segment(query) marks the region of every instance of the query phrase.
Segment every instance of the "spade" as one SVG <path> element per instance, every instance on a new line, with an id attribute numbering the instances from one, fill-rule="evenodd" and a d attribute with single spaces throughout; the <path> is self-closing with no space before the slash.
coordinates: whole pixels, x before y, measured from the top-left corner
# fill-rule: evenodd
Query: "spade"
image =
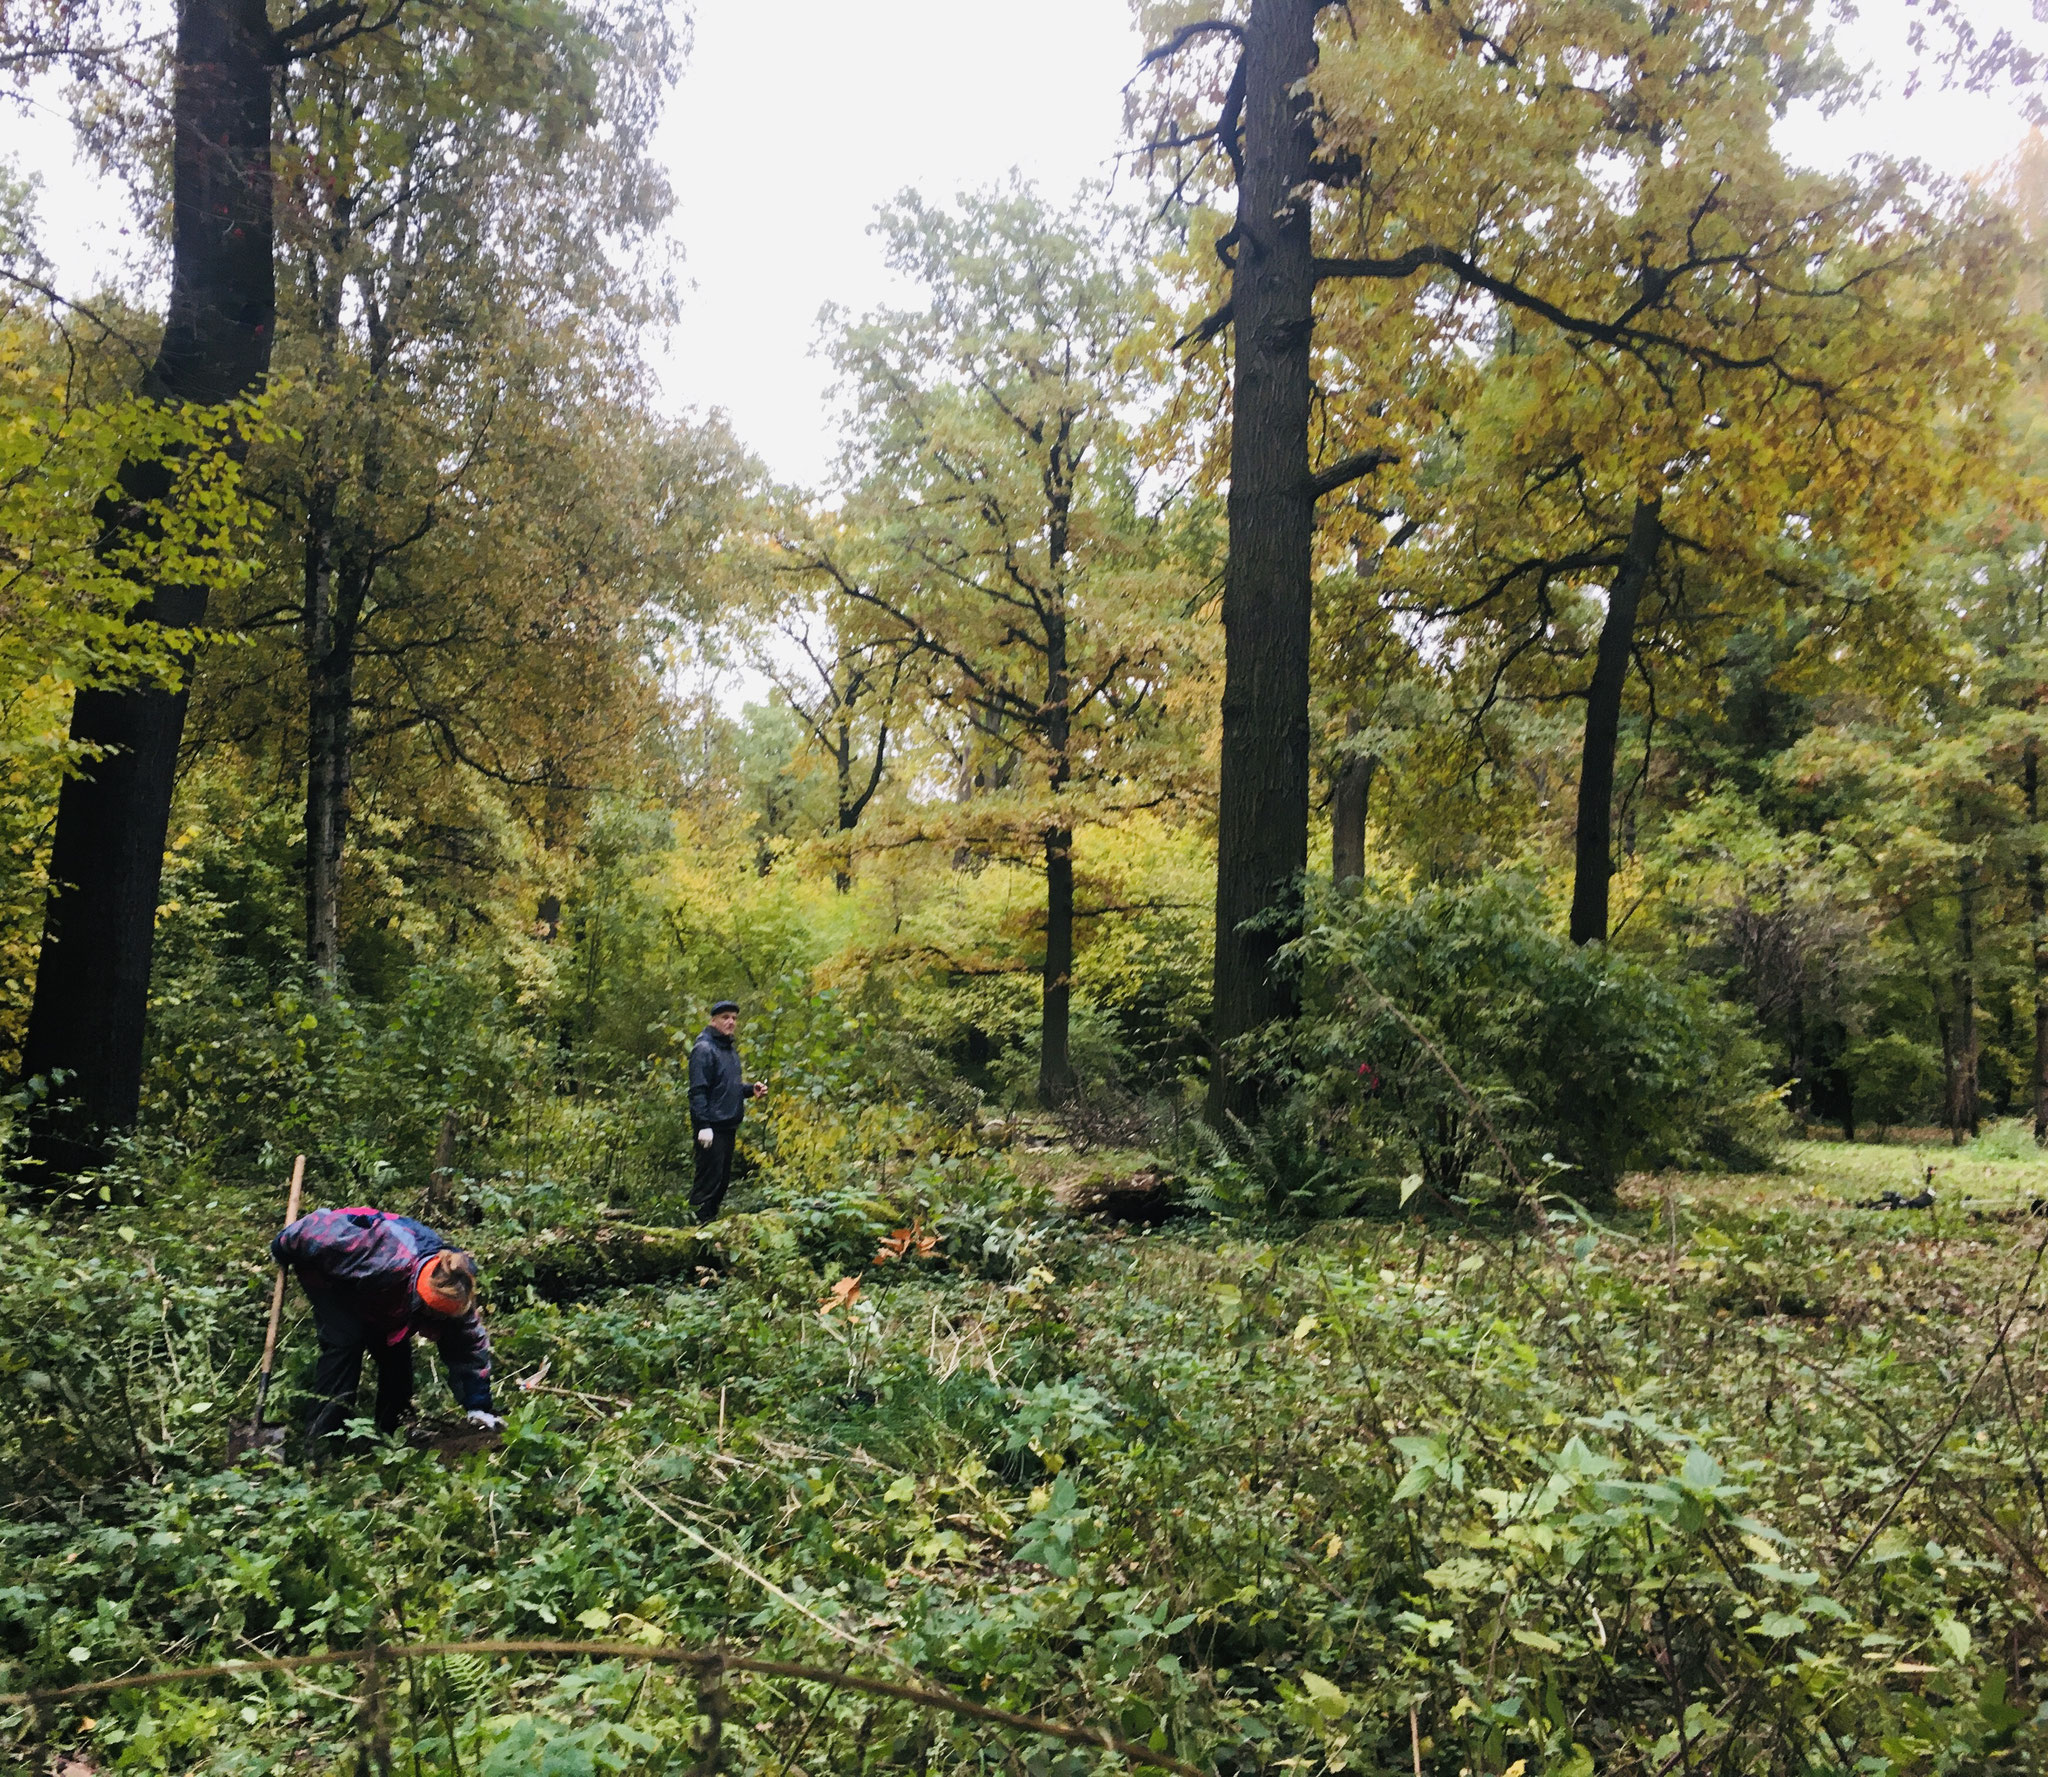
<path id="1" fill-rule="evenodd" d="M 234 1462 L 249 1451 L 282 1446 L 283 1428 L 265 1428 L 264 1415 L 281 1321 L 287 1278 L 286 1267 L 280 1264 L 274 1284 L 270 1314 L 259 1374 L 253 1419 L 229 1426 L 229 1460 Z M 285 1226 L 297 1221 L 306 1161 L 303 1154 L 296 1156 L 290 1181 Z"/>

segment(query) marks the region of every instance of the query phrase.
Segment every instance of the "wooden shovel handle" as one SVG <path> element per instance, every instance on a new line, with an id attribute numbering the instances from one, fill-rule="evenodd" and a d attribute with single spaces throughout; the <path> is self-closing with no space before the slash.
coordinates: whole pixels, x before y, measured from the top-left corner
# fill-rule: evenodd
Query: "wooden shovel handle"
<path id="1" fill-rule="evenodd" d="M 287 1268 L 280 1264 L 275 1282 L 268 1327 L 261 1364 L 261 1374 L 266 1380 L 271 1372 L 279 1332 L 286 1285 Z M 285 1225 L 289 1226 L 298 1219 L 306 1160 L 304 1154 L 296 1156 L 290 1183 Z"/>

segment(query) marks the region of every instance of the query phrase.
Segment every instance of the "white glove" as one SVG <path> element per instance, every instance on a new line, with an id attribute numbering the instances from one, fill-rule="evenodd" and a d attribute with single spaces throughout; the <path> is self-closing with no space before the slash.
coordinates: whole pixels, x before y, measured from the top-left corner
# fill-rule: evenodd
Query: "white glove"
<path id="1" fill-rule="evenodd" d="M 489 1430 L 501 1430 L 504 1425 L 504 1419 L 484 1409 L 469 1409 L 466 1414 L 468 1422 L 482 1429 Z"/>
<path id="2" fill-rule="evenodd" d="M 714 1142 L 714 1131 L 709 1128 L 700 1128 L 697 1133 L 696 1139 L 699 1146 L 708 1148 Z"/>

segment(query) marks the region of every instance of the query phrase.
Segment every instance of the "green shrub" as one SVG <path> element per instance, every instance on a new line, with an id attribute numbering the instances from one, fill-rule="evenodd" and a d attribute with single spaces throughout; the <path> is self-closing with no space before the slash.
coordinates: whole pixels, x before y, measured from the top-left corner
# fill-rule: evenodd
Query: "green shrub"
<path id="1" fill-rule="evenodd" d="M 1844 1059 L 1854 1084 L 1854 1100 L 1859 1120 L 1878 1125 L 1902 1124 L 1934 1119 L 1939 1116 L 1943 1077 L 1940 1055 L 1932 1045 L 1916 1042 L 1902 1033 L 1891 1032 L 1852 1045 Z"/>
<path id="2" fill-rule="evenodd" d="M 2032 1118 L 2023 1116 L 1987 1123 L 1966 1150 L 1973 1160 L 2010 1162 L 2036 1161 L 2042 1158 L 2042 1150 L 2035 1142 Z"/>
<path id="3" fill-rule="evenodd" d="M 1744 1016 L 1698 979 L 1674 983 L 1609 945 L 1574 946 L 1557 929 L 1533 882 L 1499 875 L 1468 885 L 1427 889 L 1406 900 L 1331 899 L 1315 909 L 1308 930 L 1282 954 L 1303 984 L 1304 1014 L 1263 1059 L 1274 1082 L 1292 1096 L 1298 1146 L 1320 1157 L 1325 1201 L 1368 1182 L 1415 1178 L 1444 1199 L 1467 1197 L 1543 1173 L 1547 1156 L 1576 1171 L 1563 1187 L 1571 1194 L 1605 1198 L 1628 1167 L 1708 1164 L 1751 1168 L 1767 1160 L 1779 1113 L 1763 1077 L 1763 1052 Z"/>
<path id="4" fill-rule="evenodd" d="M 246 1413 L 246 1391 L 268 1301 L 268 1279 L 254 1268 L 231 1265 L 232 1233 L 215 1249 L 188 1240 L 156 1241 L 132 1206 L 110 1206 L 67 1225 L 18 1200 L 0 1216 L 0 1492 L 15 1498 L 84 1492 L 114 1477 L 151 1476 L 203 1464 L 233 1401 Z"/>

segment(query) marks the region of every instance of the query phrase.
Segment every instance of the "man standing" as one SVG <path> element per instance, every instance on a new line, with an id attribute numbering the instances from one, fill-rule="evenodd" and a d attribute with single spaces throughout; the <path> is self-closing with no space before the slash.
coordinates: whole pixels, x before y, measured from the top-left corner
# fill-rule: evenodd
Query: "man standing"
<path id="1" fill-rule="evenodd" d="M 503 1423 L 491 1410 L 489 1339 L 475 1304 L 476 1268 L 471 1254 L 447 1245 L 438 1233 L 415 1220 L 364 1207 L 319 1210 L 288 1225 L 272 1242 L 275 1261 L 296 1271 L 313 1307 L 320 1349 L 314 1387 L 318 1400 L 307 1426 L 309 1448 L 333 1434 L 352 1414 L 365 1353 L 377 1364 L 375 1422 L 380 1432 L 395 1432 L 411 1405 L 414 1385 L 411 1339 L 416 1332 L 438 1345 L 452 1391 L 472 1422 L 492 1430 Z"/>
<path id="2" fill-rule="evenodd" d="M 766 1084 L 745 1081 L 735 1042 L 739 1008 L 736 1002 L 724 999 L 712 1007 L 709 1022 L 696 1041 L 689 1061 L 689 1098 L 697 1145 L 691 1204 L 700 1224 L 715 1220 L 729 1185 L 737 1130 L 742 1119 L 746 1099 L 766 1094 Z"/>

